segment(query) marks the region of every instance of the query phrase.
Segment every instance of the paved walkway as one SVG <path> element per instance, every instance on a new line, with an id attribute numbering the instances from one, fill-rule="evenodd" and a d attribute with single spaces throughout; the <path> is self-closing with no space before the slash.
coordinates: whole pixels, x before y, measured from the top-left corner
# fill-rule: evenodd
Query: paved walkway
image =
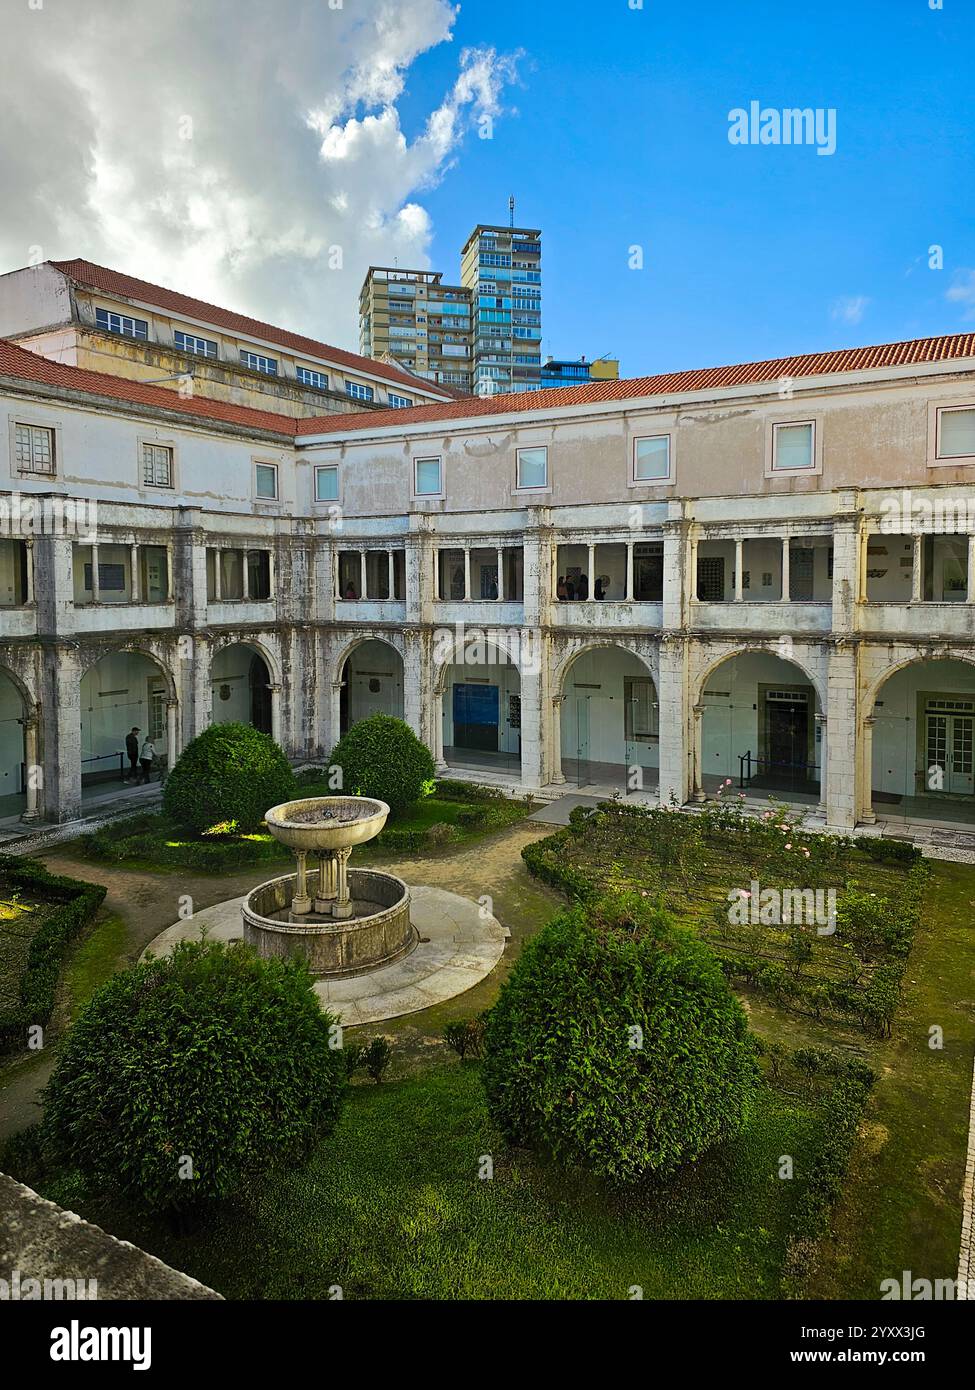
<path id="1" fill-rule="evenodd" d="M 466 992 L 487 976 L 502 957 L 507 933 L 495 917 L 470 899 L 443 889 L 423 885 L 411 886 L 411 919 L 421 939 L 411 953 L 390 965 L 366 974 L 334 981 L 318 980 L 314 988 L 324 1008 L 339 1016 L 346 1026 L 372 1023 L 422 1010 Z M 221 902 L 163 930 L 143 952 L 165 957 L 179 941 L 206 938 L 225 942 L 243 938 L 241 910 L 243 896 Z"/>

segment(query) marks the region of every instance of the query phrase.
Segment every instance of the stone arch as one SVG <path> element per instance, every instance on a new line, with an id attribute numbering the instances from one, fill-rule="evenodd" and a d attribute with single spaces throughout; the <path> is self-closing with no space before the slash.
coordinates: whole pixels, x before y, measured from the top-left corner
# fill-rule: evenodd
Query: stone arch
<path id="1" fill-rule="evenodd" d="M 975 822 L 975 661 L 969 653 L 948 651 L 913 653 L 886 666 L 867 686 L 858 723 L 859 746 L 858 769 L 860 819 L 870 822 L 880 817 L 897 820 L 943 820 L 968 824 Z"/>
<path id="2" fill-rule="evenodd" d="M 691 746 L 694 799 L 701 800 L 727 781 L 738 791 L 780 794 L 815 804 L 821 799 L 826 767 L 825 691 L 822 676 L 804 659 L 795 643 L 772 640 L 727 649 L 709 661 L 692 683 L 693 736 Z M 711 681 L 725 668 L 731 669 L 729 690 L 718 692 L 728 703 L 710 705 L 705 701 Z M 781 674 L 760 664 L 770 659 L 789 674 Z M 743 678 L 743 694 L 735 686 Z M 803 691 L 812 690 L 812 700 Z"/>
<path id="3" fill-rule="evenodd" d="M 553 765 L 557 779 L 564 777 L 580 786 L 608 787 L 625 794 L 650 792 L 659 784 L 660 740 L 658 673 L 650 656 L 633 643 L 607 637 L 575 641 L 556 663 L 552 683 L 552 741 Z M 570 689 L 569 675 L 581 665 L 580 681 Z"/>
<path id="4" fill-rule="evenodd" d="M 266 665 L 273 685 L 280 686 L 282 682 L 282 677 L 280 661 L 271 646 L 258 637 L 246 636 L 230 636 L 215 643 L 211 649 L 211 663 L 222 652 L 234 646 L 250 647 L 260 656 Z"/>
<path id="5" fill-rule="evenodd" d="M 387 635 L 365 632 L 348 642 L 336 662 L 332 687 L 334 700 L 333 725 L 343 735 L 352 724 L 373 714 L 384 713 L 400 719 L 405 718 L 405 659 L 399 645 Z M 396 659 L 393 672 L 373 668 L 358 670 L 357 657 L 366 656 L 369 648 L 383 648 Z"/>
<path id="6" fill-rule="evenodd" d="M 522 649 L 524 634 L 479 627 L 460 636 L 452 633 L 448 644 L 438 643 L 434 653 L 432 682 L 433 750 L 436 763 L 442 769 L 451 765 L 491 771 L 520 773 L 522 746 L 522 686 L 526 654 Z M 540 660 L 540 650 L 527 652 L 528 663 Z M 470 673 L 470 680 L 457 680 L 457 673 Z"/>
<path id="7" fill-rule="evenodd" d="M 219 643 L 212 652 L 210 666 L 211 699 L 210 708 L 210 723 L 245 722 L 270 735 L 276 742 L 281 743 L 281 685 L 278 662 L 266 643 L 247 637 L 240 637 Z M 220 658 L 238 649 L 251 655 L 246 670 L 239 673 L 219 672 Z"/>
<path id="8" fill-rule="evenodd" d="M 178 698 L 176 681 L 166 659 L 147 643 L 125 641 L 88 651 L 81 662 L 78 676 L 81 778 L 82 786 L 117 782 L 133 775 L 125 741 L 133 727 L 139 729 L 136 737 L 140 752 L 146 740 L 151 740 L 158 760 L 171 768 L 180 751 L 177 714 Z"/>
<path id="9" fill-rule="evenodd" d="M 4 664 L 0 664 L 0 817 L 29 809 L 27 791 L 30 778 L 24 778 L 22 770 L 30 765 L 32 758 L 29 748 L 28 725 L 32 727 L 34 738 L 34 760 L 36 760 L 36 726 L 33 722 L 36 706 L 25 683 L 18 673 Z"/>

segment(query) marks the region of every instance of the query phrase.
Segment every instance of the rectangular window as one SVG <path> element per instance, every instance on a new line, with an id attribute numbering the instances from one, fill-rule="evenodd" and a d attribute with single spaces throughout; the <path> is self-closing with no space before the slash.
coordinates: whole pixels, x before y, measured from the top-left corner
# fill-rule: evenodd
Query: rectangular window
<path id="1" fill-rule="evenodd" d="M 144 443 L 142 447 L 143 467 L 143 485 L 147 487 L 171 488 L 173 484 L 173 451 L 170 447 Z"/>
<path id="2" fill-rule="evenodd" d="M 257 372 L 272 376 L 276 376 L 278 372 L 278 360 L 248 350 L 240 349 L 240 358 L 241 364 Z"/>
<path id="3" fill-rule="evenodd" d="M 296 370 L 297 379 L 303 384 L 321 390 L 327 390 L 329 385 L 328 376 L 324 373 L 298 366 Z"/>
<path id="4" fill-rule="evenodd" d="M 658 709 L 653 682 L 650 678 L 635 678 L 624 680 L 624 714 L 625 736 L 628 740 L 651 740 L 658 737 L 659 724 L 658 719 Z"/>
<path id="5" fill-rule="evenodd" d="M 414 459 L 414 492 L 417 497 L 432 497 L 441 496 L 443 492 L 442 481 L 442 463 L 440 457 Z"/>
<path id="6" fill-rule="evenodd" d="M 670 435 L 639 437 L 634 440 L 633 463 L 633 482 L 669 481 L 671 476 L 670 443 Z"/>
<path id="7" fill-rule="evenodd" d="M 412 407 L 414 403 L 412 399 L 389 392 L 387 397 L 389 406 L 393 408 L 405 408 Z"/>
<path id="8" fill-rule="evenodd" d="M 946 458 L 975 456 L 975 407 L 963 407 L 938 410 L 938 427 L 937 458 Z"/>
<path id="9" fill-rule="evenodd" d="M 255 467 L 255 493 L 258 498 L 269 500 L 278 500 L 278 468 L 276 464 L 258 463 Z"/>
<path id="10" fill-rule="evenodd" d="M 165 682 L 151 677 L 148 682 L 147 723 L 147 734 L 150 741 L 154 742 L 161 742 L 166 738 L 167 730 L 167 703 Z"/>
<path id="11" fill-rule="evenodd" d="M 96 307 L 96 326 L 109 332 L 142 340 L 148 340 L 148 321 Z"/>
<path id="12" fill-rule="evenodd" d="M 374 398 L 374 391 L 372 387 L 364 384 L 352 381 L 346 381 L 346 392 L 351 398 L 372 401 Z"/>
<path id="13" fill-rule="evenodd" d="M 774 471 L 786 471 L 809 470 L 815 468 L 815 448 L 814 425 L 812 421 L 796 423 L 773 425 L 773 444 L 772 467 Z"/>
<path id="14" fill-rule="evenodd" d="M 55 474 L 55 433 L 53 428 L 17 423 L 15 427 L 15 440 L 16 460 L 19 471 L 39 474 L 49 476 Z"/>
<path id="15" fill-rule="evenodd" d="M 174 344 L 177 350 L 205 357 L 214 358 L 218 357 L 218 342 L 187 333 L 177 329 L 174 333 Z"/>
<path id="16" fill-rule="evenodd" d="M 338 499 L 339 492 L 338 485 L 338 466 L 321 466 L 315 468 L 315 501 L 320 502 L 330 502 Z"/>
<path id="17" fill-rule="evenodd" d="M 516 490 L 535 490 L 548 488 L 547 459 L 547 446 L 538 446 L 516 450 L 517 463 L 516 468 Z"/>

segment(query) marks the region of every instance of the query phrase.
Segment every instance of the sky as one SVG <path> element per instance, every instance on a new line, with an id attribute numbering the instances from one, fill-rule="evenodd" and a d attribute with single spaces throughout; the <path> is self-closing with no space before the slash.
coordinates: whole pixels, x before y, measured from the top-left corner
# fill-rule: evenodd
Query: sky
<path id="1" fill-rule="evenodd" d="M 274 0 L 0 0 L 4 118 L 0 131 L 0 272 L 43 259 L 82 256 L 344 346 L 358 347 L 358 291 L 369 263 L 432 268 L 458 280 L 460 246 L 477 222 L 506 222 L 508 195 L 515 194 L 517 222 L 543 232 L 543 355 L 617 355 L 627 376 L 975 329 L 975 0 L 818 0 L 814 7 L 763 0 L 588 0 Z M 732 143 L 730 112 L 808 108 L 820 114 L 820 143 Z"/>

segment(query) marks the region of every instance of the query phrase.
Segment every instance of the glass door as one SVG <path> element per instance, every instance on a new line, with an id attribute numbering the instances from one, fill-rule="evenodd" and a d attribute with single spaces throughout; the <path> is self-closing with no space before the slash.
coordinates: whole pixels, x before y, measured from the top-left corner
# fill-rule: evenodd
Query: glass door
<path id="1" fill-rule="evenodd" d="M 577 746 L 576 779 L 578 787 L 586 786 L 590 780 L 590 696 L 576 697 L 576 724 Z"/>

